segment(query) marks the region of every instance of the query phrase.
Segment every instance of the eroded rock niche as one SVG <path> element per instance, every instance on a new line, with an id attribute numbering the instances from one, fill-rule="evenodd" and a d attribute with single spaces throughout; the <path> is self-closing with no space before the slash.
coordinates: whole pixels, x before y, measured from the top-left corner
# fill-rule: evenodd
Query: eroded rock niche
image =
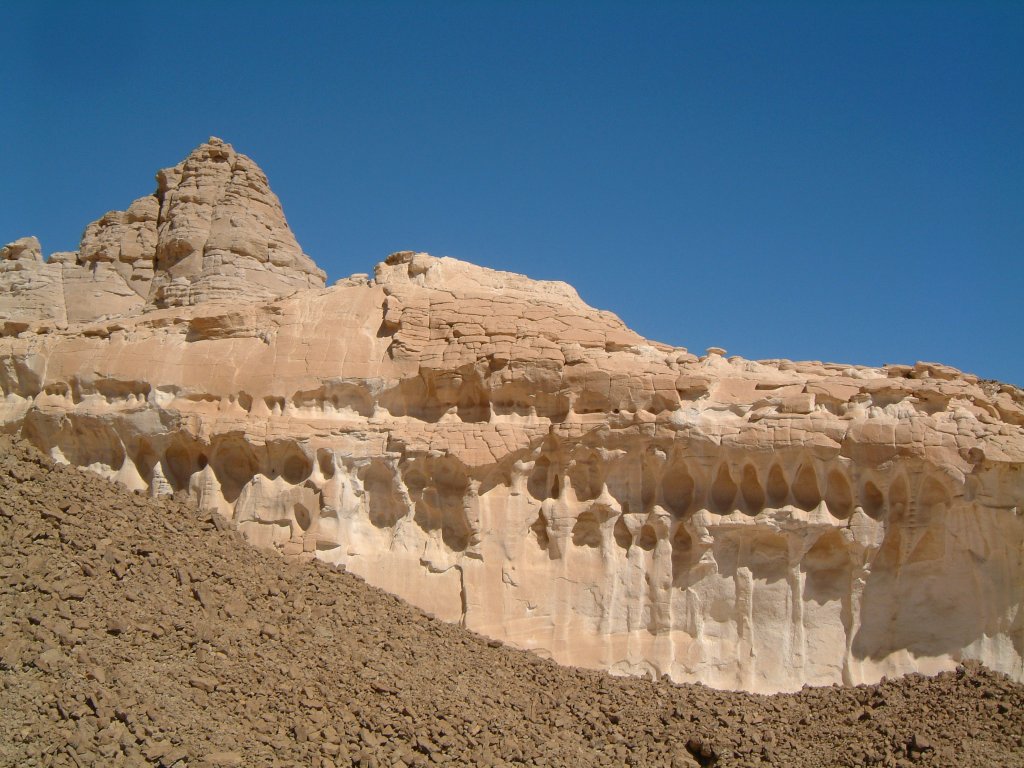
<path id="1" fill-rule="evenodd" d="M 362 457 L 308 440 L 281 439 L 261 442 L 243 431 L 199 439 L 184 429 L 157 434 L 132 433 L 110 419 L 33 410 L 21 432 L 56 458 L 87 467 L 134 489 L 155 495 L 183 493 L 234 522 L 251 543 L 297 558 L 317 558 L 343 565 L 438 615 L 568 663 L 752 690 L 795 688 L 805 683 L 860 682 L 903 671 L 938 669 L 963 656 L 979 657 L 1009 672 L 1019 671 L 1019 597 L 1024 526 L 1018 513 L 978 505 L 976 497 L 999 497 L 999 474 L 981 470 L 968 482 L 921 459 L 865 467 L 844 456 L 795 447 L 757 453 L 636 434 L 549 435 L 497 462 L 474 466 L 441 452 L 394 452 Z M 305 395 L 294 399 L 296 409 L 309 406 Z M 326 399 L 327 413 L 359 413 L 337 409 Z"/>
<path id="2" fill-rule="evenodd" d="M 37 242 L 26 238 L 1 251 L 0 285 L 10 286 L 0 341 L 0 423 L 60 460 L 84 466 L 143 494 L 184 494 L 233 522 L 249 542 L 293 558 L 337 563 L 436 615 L 566 663 L 756 691 L 866 682 L 909 671 L 933 672 L 970 657 L 1024 680 L 1024 392 L 932 363 L 871 368 L 810 362 L 742 360 L 713 349 L 701 356 L 641 338 L 613 315 L 586 306 L 570 287 L 413 252 L 394 253 L 369 275 L 355 275 L 325 289 L 292 237 L 258 167 L 226 146 L 210 142 L 163 176 L 155 200 L 89 226 L 79 259 L 109 260 L 136 297 L 110 314 L 91 310 L 84 319 L 38 311 L 67 287 L 64 267 L 44 265 Z M 241 188 L 253 189 L 260 205 L 246 204 Z M 196 208 L 195 196 L 227 202 Z M 230 286 L 256 283 L 250 294 Z"/>

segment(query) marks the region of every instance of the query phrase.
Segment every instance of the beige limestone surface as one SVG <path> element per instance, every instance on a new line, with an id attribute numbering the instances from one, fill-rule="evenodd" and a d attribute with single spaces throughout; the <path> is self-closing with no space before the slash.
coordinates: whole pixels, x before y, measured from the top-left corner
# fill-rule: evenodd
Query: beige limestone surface
<path id="1" fill-rule="evenodd" d="M 2 251 L 0 278 L 0 422 L 55 456 L 151 494 L 186 493 L 235 522 L 247 540 L 290 556 L 335 562 L 439 616 L 567 663 L 756 691 L 875 681 L 884 675 L 944 669 L 967 657 L 1024 680 L 1024 392 L 932 363 L 877 368 L 782 360 L 750 361 L 713 349 L 701 356 L 641 338 L 612 314 L 586 306 L 571 287 L 414 252 L 394 253 L 369 276 L 355 275 L 324 289 L 322 275 L 299 249 L 259 168 L 213 139 L 161 177 L 157 195 L 90 225 L 75 258 L 44 264 L 38 244 L 21 240 Z M 43 299 L 77 290 L 87 263 L 93 265 L 92 302 Z"/>

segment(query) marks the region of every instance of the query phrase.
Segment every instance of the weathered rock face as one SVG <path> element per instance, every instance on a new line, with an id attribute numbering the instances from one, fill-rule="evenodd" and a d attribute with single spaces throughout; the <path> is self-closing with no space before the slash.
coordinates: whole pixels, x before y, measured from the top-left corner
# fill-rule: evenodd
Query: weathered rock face
<path id="1" fill-rule="evenodd" d="M 45 264 L 39 240 L 34 237 L 24 237 L 0 248 L 0 320 L 7 335 L 28 328 L 30 320 L 47 319 L 63 323 L 66 319 L 61 267 L 58 263 Z"/>
<path id="2" fill-rule="evenodd" d="M 217 298 L 268 300 L 306 289 L 324 287 L 325 274 L 300 249 L 264 174 L 254 162 L 217 138 L 211 138 L 184 161 L 157 174 L 158 188 L 154 194 L 135 200 L 126 211 L 111 211 L 86 227 L 78 251 L 53 254 L 45 264 L 36 238 L 24 238 L 5 247 L 0 263 L 0 320 L 28 321 L 83 322 L 140 311 L 147 305 L 162 307 L 194 304 Z"/>
<path id="3" fill-rule="evenodd" d="M 250 259 L 246 238 L 222 240 L 217 217 L 189 213 L 204 225 L 157 231 L 156 270 L 148 301 L 172 306 L 63 326 L 31 316 L 0 339 L 1 421 L 55 456 L 153 494 L 186 492 L 234 521 L 251 543 L 338 564 L 442 617 L 573 664 L 763 691 L 798 688 L 804 683 L 861 682 L 912 670 L 933 671 L 972 657 L 1023 680 L 1024 624 L 1024 392 L 937 365 L 872 368 L 696 355 L 642 339 L 613 315 L 587 307 L 570 287 L 411 252 L 396 253 L 365 276 L 267 301 L 258 286 L 226 295 L 189 270 L 188 301 L 173 299 L 174 266 L 204 260 Z M 142 228 L 117 242 L 142 242 Z M 185 171 L 167 189 L 184 190 Z"/>
<path id="4" fill-rule="evenodd" d="M 158 173 L 159 217 L 156 221 L 155 273 L 151 294 L 152 301 L 162 306 L 193 304 L 216 298 L 265 299 L 324 285 L 324 273 L 302 252 L 286 222 L 279 201 L 271 191 L 264 173 L 246 156 L 235 153 L 232 147 L 213 137 L 179 165 Z"/>

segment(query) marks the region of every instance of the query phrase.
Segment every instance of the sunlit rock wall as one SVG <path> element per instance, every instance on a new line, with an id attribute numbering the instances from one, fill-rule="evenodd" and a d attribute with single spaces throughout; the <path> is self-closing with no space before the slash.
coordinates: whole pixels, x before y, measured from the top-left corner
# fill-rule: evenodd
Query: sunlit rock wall
<path id="1" fill-rule="evenodd" d="M 762 692 L 838 682 L 852 684 L 913 670 L 931 672 L 970 657 L 1024 680 L 1024 392 L 934 364 L 878 368 L 703 356 L 642 339 L 613 315 L 586 306 L 571 287 L 412 252 L 394 254 L 374 272 L 319 289 L 321 274 L 300 251 L 258 167 L 214 139 L 162 177 L 157 195 L 89 225 L 80 252 L 43 259 L 38 242 L 25 238 L 0 251 L 0 426 L 25 436 L 57 459 L 89 468 L 142 493 L 188 495 L 232 521 L 251 543 L 294 557 L 333 562 L 443 618 L 567 663 Z"/>
<path id="2" fill-rule="evenodd" d="M 760 691 L 796 688 L 805 683 L 860 682 L 911 670 L 933 671 L 970 656 L 1022 679 L 1024 544 L 1021 392 L 934 365 L 880 369 L 702 356 L 644 341 L 610 315 L 587 308 L 564 284 L 542 284 L 423 254 L 398 254 L 379 267 L 376 280 L 356 278 L 269 304 L 214 302 L 64 328 L 45 322 L 0 340 L 2 420 L 57 458 L 88 467 L 144 493 L 187 493 L 234 521 L 247 540 L 297 558 L 317 557 L 336 563 L 446 619 L 568 663 Z"/>

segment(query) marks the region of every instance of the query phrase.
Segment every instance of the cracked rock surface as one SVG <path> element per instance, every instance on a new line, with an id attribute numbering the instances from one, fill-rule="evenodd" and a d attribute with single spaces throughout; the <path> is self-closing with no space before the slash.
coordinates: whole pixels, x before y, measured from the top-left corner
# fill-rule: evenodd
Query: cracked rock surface
<path id="1" fill-rule="evenodd" d="M 704 686 L 611 677 L 601 672 L 563 667 L 437 620 L 319 560 L 291 561 L 247 545 L 228 522 L 182 499 L 151 500 L 74 467 L 58 465 L 23 442 L 0 435 L 0 765 L 7 766 L 354 766 L 699 766 L 1024 766 L 1024 687 L 971 662 L 932 678 L 915 674 L 873 685 L 816 688 L 769 696 L 715 691 Z"/>

